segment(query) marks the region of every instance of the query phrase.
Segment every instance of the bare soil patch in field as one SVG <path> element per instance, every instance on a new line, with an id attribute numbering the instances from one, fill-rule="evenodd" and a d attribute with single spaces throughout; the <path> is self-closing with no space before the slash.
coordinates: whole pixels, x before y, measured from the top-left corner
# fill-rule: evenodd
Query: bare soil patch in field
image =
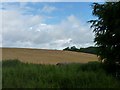
<path id="1" fill-rule="evenodd" d="M 92 61 L 97 61 L 98 59 L 96 55 L 83 53 L 77 52 L 68 51 L 56 50 L 39 49 L 37 49 L 23 48 L 0 48 L 0 50 L 2 49 L 2 60 L 17 59 L 18 59 L 23 62 L 39 64 L 50 64 L 65 63 L 86 63 Z"/>

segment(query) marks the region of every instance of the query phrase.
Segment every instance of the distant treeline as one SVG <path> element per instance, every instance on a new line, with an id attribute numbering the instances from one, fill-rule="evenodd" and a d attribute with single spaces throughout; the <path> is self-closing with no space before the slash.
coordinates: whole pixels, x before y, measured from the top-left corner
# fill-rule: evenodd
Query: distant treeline
<path id="1" fill-rule="evenodd" d="M 81 48 L 79 49 L 74 46 L 70 47 L 67 47 L 62 50 L 72 51 L 81 52 L 93 54 L 97 54 L 98 50 L 98 47 L 93 47 L 93 46 L 85 48 Z"/>

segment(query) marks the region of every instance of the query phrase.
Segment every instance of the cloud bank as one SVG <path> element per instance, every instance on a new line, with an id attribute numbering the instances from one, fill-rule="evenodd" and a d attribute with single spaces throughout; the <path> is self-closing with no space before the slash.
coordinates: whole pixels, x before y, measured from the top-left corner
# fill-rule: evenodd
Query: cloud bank
<path id="1" fill-rule="evenodd" d="M 37 48 L 56 49 L 62 49 L 68 46 L 72 46 L 74 45 L 78 47 L 86 47 L 92 45 L 93 45 L 93 40 L 94 36 L 92 32 L 92 30 L 90 30 L 89 25 L 84 23 L 73 14 L 68 16 L 65 18 L 64 18 L 59 22 L 55 24 L 48 24 L 44 22 L 48 19 L 45 16 L 41 15 L 37 15 L 25 14 L 25 10 L 11 9 L 2 9 L 4 10 L 0 11 L 0 15 L 2 15 L 2 20 L 0 20 L 2 24 L 2 26 L 0 26 L 1 29 L 2 27 L 2 46 L 5 47 L 22 47 L 33 48 Z M 57 10 L 57 8 L 53 7 L 49 8 L 49 6 L 45 6 L 41 9 L 45 12 L 48 13 L 55 11 L 53 10 Z M 26 6 L 24 5 L 23 5 L 24 7 Z M 1 33 L 0 36 L 1 38 Z M 0 42 L 1 44 L 1 40 Z M 50 9 L 47 9 L 48 8 Z"/>

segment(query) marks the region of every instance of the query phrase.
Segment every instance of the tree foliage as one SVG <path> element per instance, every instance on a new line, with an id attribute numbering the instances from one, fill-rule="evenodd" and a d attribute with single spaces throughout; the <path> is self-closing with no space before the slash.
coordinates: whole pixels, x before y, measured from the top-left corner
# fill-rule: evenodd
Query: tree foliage
<path id="1" fill-rule="evenodd" d="M 73 47 L 67 47 L 62 50 L 71 51 L 80 52 L 93 54 L 97 54 L 98 50 L 98 47 L 94 47 L 92 46 L 84 48 L 79 48 L 81 49 L 74 47 L 76 46 L 71 46 Z"/>
<path id="2" fill-rule="evenodd" d="M 79 51 L 79 49 L 74 46 L 70 47 L 66 47 L 65 49 L 62 50 L 73 51 Z"/>
<path id="3" fill-rule="evenodd" d="M 93 24 L 91 26 L 93 29 L 94 34 L 95 32 L 95 37 L 94 41 L 99 48 L 99 50 L 98 54 L 101 58 L 101 60 L 105 60 L 105 64 L 106 63 L 110 65 L 112 65 L 118 63 L 120 64 L 120 2 L 107 2 L 103 4 L 94 3 L 92 6 L 93 8 L 93 15 L 99 17 L 95 20 L 88 21 Z"/>

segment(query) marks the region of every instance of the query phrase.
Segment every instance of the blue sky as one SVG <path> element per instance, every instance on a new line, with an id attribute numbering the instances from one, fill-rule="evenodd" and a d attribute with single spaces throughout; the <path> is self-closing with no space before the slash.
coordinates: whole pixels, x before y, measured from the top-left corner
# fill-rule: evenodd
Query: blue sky
<path id="1" fill-rule="evenodd" d="M 91 8 L 92 2 L 51 2 L 47 3 L 39 2 L 24 2 L 26 3 L 20 2 L 13 3 L 1 3 L 2 7 L 0 11 L 1 15 L 2 13 L 3 34 L 2 32 L 3 38 L 3 47 L 24 47 L 37 48 L 56 49 L 60 49 L 64 48 L 68 46 L 72 46 L 74 45 L 78 47 L 85 47 L 89 46 L 94 45 L 93 41 L 94 37 L 94 33 L 93 35 L 91 28 L 90 30 L 90 24 L 86 22 L 92 19 L 94 19 L 97 17 L 92 16 L 92 6 Z"/>
<path id="2" fill-rule="evenodd" d="M 54 23 L 54 24 L 59 22 L 64 18 L 65 18 L 70 15 L 74 15 L 78 18 L 84 21 L 84 22 L 95 18 L 92 14 L 92 8 L 91 6 L 93 2 L 48 2 L 50 3 L 43 2 L 45 3 L 39 2 L 27 2 L 29 3 L 24 3 L 26 4 L 26 7 L 30 7 L 31 9 L 26 11 L 25 14 L 38 15 L 43 15 L 53 17 L 55 18 L 50 18 L 45 21 L 48 23 Z M 44 6 L 53 7 L 55 8 L 49 12 L 42 12 L 41 10 Z M 22 3 L 25 4 L 23 3 L 25 2 L 18 3 L 20 2 L 18 2 L 14 3 L 13 2 L 9 3 L 10 6 L 8 7 L 16 6 L 18 8 L 22 6 L 20 6 L 21 4 Z M 4 4 L 3 5 L 4 7 Z"/>
<path id="3" fill-rule="evenodd" d="M 38 12 L 40 11 L 36 12 L 34 9 L 32 13 L 31 11 L 31 14 L 37 14 L 48 15 L 52 17 L 56 17 L 49 23 L 54 23 L 54 22 L 56 23 L 60 21 L 64 18 L 65 18 L 70 15 L 72 15 L 70 14 L 74 15 L 80 19 L 84 21 L 87 21 L 93 18 L 92 14 L 92 10 L 91 7 L 92 9 L 91 4 L 93 3 L 89 2 L 91 3 L 87 2 L 88 3 L 84 2 L 79 2 L 81 3 L 76 2 L 72 3 L 74 2 L 58 2 L 54 3 L 39 3 L 33 4 L 29 4 L 27 5 L 36 9 L 43 8 L 45 4 L 46 5 L 51 6 L 51 7 L 55 7 L 57 9 L 53 11 L 55 12 L 50 13 L 42 12 Z"/>

